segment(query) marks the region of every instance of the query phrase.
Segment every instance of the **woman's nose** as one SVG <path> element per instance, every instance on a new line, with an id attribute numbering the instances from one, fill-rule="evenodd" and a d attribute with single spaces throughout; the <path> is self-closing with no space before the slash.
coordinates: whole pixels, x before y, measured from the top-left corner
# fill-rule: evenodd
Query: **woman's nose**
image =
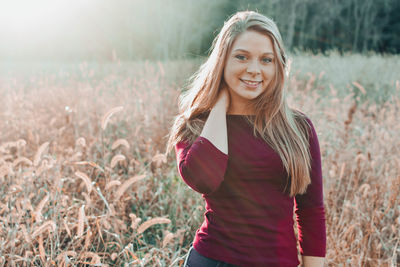
<path id="1" fill-rule="evenodd" d="M 260 67 L 257 61 L 255 60 L 251 60 L 253 61 L 250 61 L 248 66 L 247 67 L 247 72 L 251 74 L 259 74 L 260 72 Z"/>

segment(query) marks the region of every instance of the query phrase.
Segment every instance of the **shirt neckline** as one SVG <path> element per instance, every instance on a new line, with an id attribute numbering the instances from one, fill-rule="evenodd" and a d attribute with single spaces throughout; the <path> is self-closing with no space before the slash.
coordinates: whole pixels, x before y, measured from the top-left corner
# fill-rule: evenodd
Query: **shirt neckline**
<path id="1" fill-rule="evenodd" d="M 246 116 L 253 117 L 257 115 L 251 115 L 253 114 L 248 115 L 244 114 L 225 114 L 228 116 L 231 116 L 244 117 Z"/>

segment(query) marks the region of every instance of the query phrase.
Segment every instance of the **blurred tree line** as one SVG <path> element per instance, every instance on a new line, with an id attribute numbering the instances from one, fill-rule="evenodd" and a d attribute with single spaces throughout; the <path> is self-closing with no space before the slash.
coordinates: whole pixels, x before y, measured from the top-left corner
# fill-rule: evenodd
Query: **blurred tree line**
<path id="1" fill-rule="evenodd" d="M 280 0 L 258 1 L 253 0 L 247 1 L 239 0 L 227 1 L 227 6 L 231 9 L 228 11 L 240 10 L 250 7 L 256 8 L 262 13 L 271 17 L 276 21 L 281 31 L 287 47 L 293 49 L 319 51 L 323 51 L 335 49 L 341 51 L 364 52 L 373 50 L 378 52 L 397 53 L 400 51 L 400 1 L 396 0 L 331 0 L 327 1 L 311 0 Z"/>
<path id="2" fill-rule="evenodd" d="M 291 50 L 310 50 L 314 52 L 324 52 L 330 50 L 337 50 L 341 52 L 362 52 L 373 51 L 381 53 L 400 53 L 400 0 L 330 0 L 326 1 L 314 0 L 268 0 L 264 1 L 254 0 L 227 0 L 217 6 L 220 15 L 214 18 L 218 25 L 223 25 L 221 18 L 227 19 L 233 13 L 244 10 L 255 10 L 272 18 L 278 25 L 287 48 Z M 209 39 L 205 38 L 203 48 L 210 46 Z"/>
<path id="3" fill-rule="evenodd" d="M 357 52 L 364 53 L 370 51 L 382 53 L 400 53 L 400 0 L 329 0 L 325 1 L 315 0 L 187 0 L 120 0 L 116 1 L 96 0 L 91 7 L 77 14 L 66 27 L 54 25 L 50 22 L 42 27 L 53 27 L 48 35 L 31 42 L 27 40 L 22 42 L 3 37 L 0 43 L 0 58 L 46 59 L 69 60 L 108 60 L 118 58 L 124 60 L 151 59 L 160 60 L 201 56 L 207 55 L 212 41 L 226 20 L 237 11 L 246 10 L 255 10 L 272 18 L 277 24 L 282 34 L 286 47 L 290 50 L 321 52 L 336 50 L 340 52 Z"/>

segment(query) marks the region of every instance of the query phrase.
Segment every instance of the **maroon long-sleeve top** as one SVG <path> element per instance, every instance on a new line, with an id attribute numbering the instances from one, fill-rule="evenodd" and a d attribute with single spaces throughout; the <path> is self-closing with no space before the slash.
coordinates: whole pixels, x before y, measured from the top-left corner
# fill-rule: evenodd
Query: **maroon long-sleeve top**
<path id="1" fill-rule="evenodd" d="M 206 203 L 206 210 L 203 223 L 196 233 L 193 243 L 194 248 L 201 254 L 207 257 L 240 266 L 263 266 L 297 266 L 299 263 L 296 237 L 294 231 L 294 220 L 293 211 L 295 206 L 296 219 L 298 224 L 299 243 L 301 255 L 324 257 L 326 250 L 326 235 L 320 150 L 317 136 L 313 124 L 307 119 L 311 127 L 309 140 L 311 157 L 311 182 L 305 194 L 289 197 L 286 189 L 284 193 L 288 175 L 279 156 L 262 138 L 254 137 L 252 127 L 246 120 L 245 115 L 227 115 L 228 155 L 219 150 L 206 138 L 199 136 L 191 145 L 185 142 L 179 142 L 175 148 L 179 172 L 184 181 L 194 190 L 201 193 Z"/>

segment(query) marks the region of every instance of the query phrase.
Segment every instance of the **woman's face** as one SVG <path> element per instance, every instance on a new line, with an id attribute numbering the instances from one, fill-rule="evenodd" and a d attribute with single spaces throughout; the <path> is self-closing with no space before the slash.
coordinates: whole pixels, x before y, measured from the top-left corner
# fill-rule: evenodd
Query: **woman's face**
<path id="1" fill-rule="evenodd" d="M 230 112 L 237 112 L 241 113 L 246 112 L 246 106 L 250 100 L 254 99 L 264 92 L 271 81 L 274 77 L 276 71 L 273 44 L 269 36 L 253 31 L 245 31 L 239 35 L 233 43 L 226 60 L 224 70 L 224 80 L 227 85 L 231 100 Z"/>

